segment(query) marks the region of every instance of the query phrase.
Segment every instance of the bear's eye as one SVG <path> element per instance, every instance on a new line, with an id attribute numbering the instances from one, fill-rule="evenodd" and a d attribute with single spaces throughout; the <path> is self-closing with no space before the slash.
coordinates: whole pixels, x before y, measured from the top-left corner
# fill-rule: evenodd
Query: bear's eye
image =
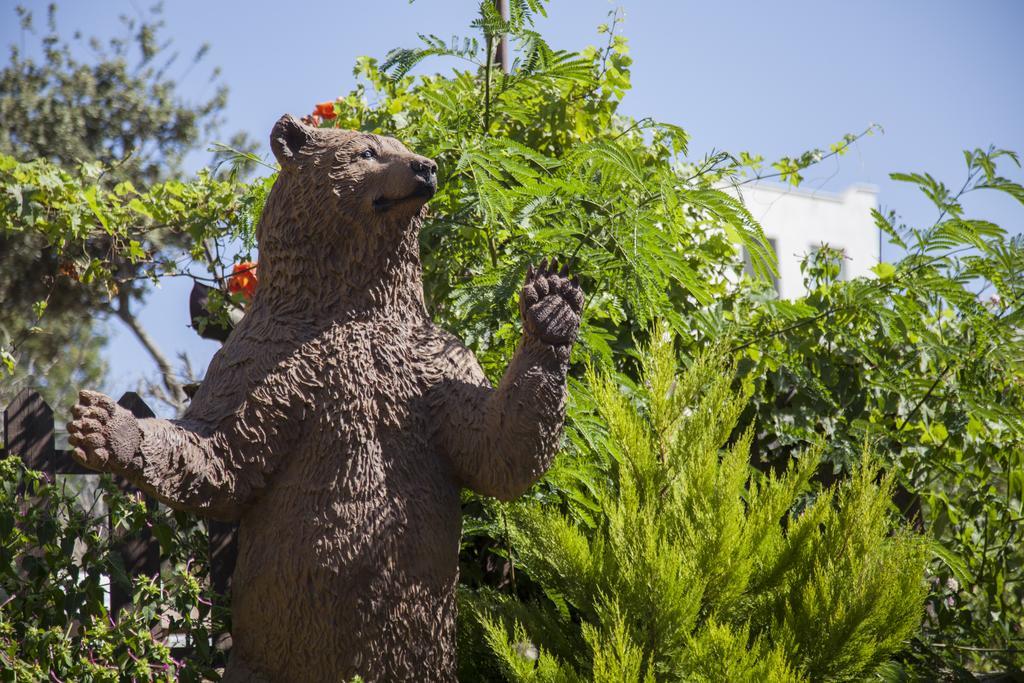
<path id="1" fill-rule="evenodd" d="M 373 159 L 376 155 L 374 151 L 370 149 L 366 149 L 359 155 L 365 159 Z"/>

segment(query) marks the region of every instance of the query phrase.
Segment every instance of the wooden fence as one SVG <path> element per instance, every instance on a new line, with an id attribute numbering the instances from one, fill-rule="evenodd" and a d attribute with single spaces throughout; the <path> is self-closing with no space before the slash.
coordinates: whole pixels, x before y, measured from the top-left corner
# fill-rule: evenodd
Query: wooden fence
<path id="1" fill-rule="evenodd" d="M 19 455 L 28 468 L 44 472 L 52 479 L 55 474 L 74 475 L 96 475 L 97 473 L 81 466 L 72 458 L 69 451 L 55 449 L 54 419 L 52 410 L 37 392 L 25 388 L 13 400 L 3 413 L 3 443 L 5 447 L 0 449 L 0 458 L 9 453 Z M 211 584 L 214 590 L 223 595 L 228 591 L 236 557 L 235 524 L 208 521 Z M 131 578 L 142 575 L 158 578 L 160 570 L 159 544 L 147 528 L 139 533 L 119 540 L 117 547 L 127 574 Z M 123 607 L 130 605 L 132 596 L 118 583 L 110 581 L 110 614 L 117 619 Z M 127 392 L 117 402 L 140 418 L 153 417 L 154 413 L 135 392 Z M 115 484 L 125 493 L 142 495 L 149 509 L 154 509 L 158 503 L 121 478 L 114 476 Z M 111 525 L 110 532 L 113 539 L 114 530 Z"/>

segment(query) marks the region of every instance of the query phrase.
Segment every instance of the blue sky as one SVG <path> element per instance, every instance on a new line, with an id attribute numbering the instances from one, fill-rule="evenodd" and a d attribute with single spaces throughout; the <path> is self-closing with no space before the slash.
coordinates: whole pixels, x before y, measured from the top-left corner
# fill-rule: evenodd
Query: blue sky
<path id="1" fill-rule="evenodd" d="M 555 0 L 537 26 L 555 47 L 575 49 L 600 41 L 595 29 L 617 7 L 626 13 L 622 31 L 630 39 L 634 88 L 624 102 L 625 113 L 681 124 L 692 136 L 691 155 L 698 156 L 712 149 L 757 152 L 769 159 L 828 144 L 877 122 L 886 132 L 861 142 L 837 163 L 827 163 L 808 174 L 807 188 L 839 191 L 854 181 L 878 185 L 881 206 L 896 209 L 908 222 L 924 224 L 935 218 L 913 190 L 887 179 L 891 171 L 927 171 L 951 185 L 963 182 L 962 149 L 994 145 L 1024 152 L 1024 4 L 1015 0 L 921 0 L 844 2 L 816 0 L 706 2 L 638 0 Z M 383 56 L 391 47 L 416 45 L 416 33 L 469 34 L 475 0 L 391 0 L 306 3 L 167 0 L 164 6 L 165 34 L 185 58 L 206 41 L 212 45 L 204 66 L 184 73 L 184 58 L 177 74 L 187 97 L 209 95 L 209 68 L 218 65 L 231 92 L 223 134 L 243 129 L 262 142 L 282 112 L 306 113 L 315 102 L 330 99 L 352 87 L 351 67 L 357 55 Z M 155 293 L 141 318 L 169 355 L 185 350 L 197 369 L 203 369 L 218 345 L 198 339 L 187 326 L 187 282 L 175 282 Z M 146 0 L 64 1 L 57 17 L 61 30 L 106 35 L 117 29 L 116 16 L 136 13 Z M 110 322 L 109 377 L 105 389 L 114 395 L 134 387 L 141 376 L 156 377 L 156 370 L 133 338 L 115 322 Z M 969 209 L 1019 233 L 1023 211 L 1001 197 L 989 196 L 968 203 Z M 0 40 L 4 45 L 22 41 L 10 0 L 0 1 Z M 47 2 L 21 1 L 43 19 Z M 1022 173 L 1005 171 L 1019 181 Z"/>

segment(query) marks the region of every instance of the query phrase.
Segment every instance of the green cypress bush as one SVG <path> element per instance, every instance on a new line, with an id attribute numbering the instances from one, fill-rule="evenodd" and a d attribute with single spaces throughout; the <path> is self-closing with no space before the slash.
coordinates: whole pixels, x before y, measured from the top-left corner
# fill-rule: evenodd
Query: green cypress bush
<path id="1" fill-rule="evenodd" d="M 710 352 L 679 369 L 671 340 L 662 338 L 640 353 L 641 383 L 592 371 L 575 386 L 569 435 L 573 446 L 548 477 L 549 493 L 497 510 L 505 532 L 525 600 L 485 588 L 463 594 L 467 625 L 463 651 L 463 676 L 483 675 L 492 666 L 509 680 L 524 681 L 742 681 L 856 680 L 875 672 L 921 624 L 925 594 L 925 542 L 897 525 L 890 509 L 892 482 L 866 454 L 849 479 L 834 488 L 815 491 L 811 480 L 820 460 L 817 450 L 806 451 L 779 474 L 762 474 L 748 465 L 751 432 L 735 433 L 747 397 L 733 388 L 733 368 Z"/>

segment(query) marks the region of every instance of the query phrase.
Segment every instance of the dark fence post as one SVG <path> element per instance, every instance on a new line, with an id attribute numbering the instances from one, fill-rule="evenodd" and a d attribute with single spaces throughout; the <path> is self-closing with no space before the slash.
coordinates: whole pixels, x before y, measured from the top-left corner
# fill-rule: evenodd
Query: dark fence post
<path id="1" fill-rule="evenodd" d="M 3 422 L 5 446 L 7 453 L 20 456 L 26 467 L 44 472 L 52 479 L 54 473 L 55 447 L 53 411 L 36 391 L 26 388 L 19 392 L 4 411 Z"/>
<path id="2" fill-rule="evenodd" d="M 212 584 L 215 591 L 222 595 L 226 595 L 230 589 L 232 575 L 237 555 L 237 524 L 210 520 L 208 523 L 210 556 L 210 569 Z"/>
<path id="3" fill-rule="evenodd" d="M 233 523 L 220 522 L 211 520 L 207 524 L 209 534 L 210 576 L 212 587 L 220 596 L 227 596 L 231 586 L 231 578 L 237 558 L 237 524 Z M 223 651 L 231 648 L 230 633 L 216 633 L 214 637 L 214 644 L 217 649 Z M 222 599 L 221 605 L 227 606 L 227 601 Z"/>
<path id="4" fill-rule="evenodd" d="M 136 534 L 117 539 L 114 551 L 119 553 L 126 573 L 130 580 L 140 575 L 158 577 L 160 570 L 159 543 L 153 536 L 151 530 L 147 527 Z M 117 619 L 123 607 L 130 604 L 132 599 L 131 586 L 126 587 L 112 579 L 110 585 L 110 613 Z M 117 403 L 139 418 L 147 418 L 154 417 L 154 413 L 135 392 L 126 392 Z M 157 508 L 157 503 L 121 477 L 115 476 L 112 480 L 123 494 L 142 496 L 149 512 L 154 513 Z M 116 538 L 113 520 L 108 519 L 109 529 L 112 540 Z"/>
<path id="5" fill-rule="evenodd" d="M 41 396 L 35 391 L 27 388 L 19 392 L 4 411 L 3 423 L 5 450 L 6 454 L 19 455 L 27 468 L 44 472 L 51 480 L 55 474 L 94 474 L 96 473 L 80 465 L 69 457 L 66 452 L 55 450 L 54 420 L 52 410 Z"/>

